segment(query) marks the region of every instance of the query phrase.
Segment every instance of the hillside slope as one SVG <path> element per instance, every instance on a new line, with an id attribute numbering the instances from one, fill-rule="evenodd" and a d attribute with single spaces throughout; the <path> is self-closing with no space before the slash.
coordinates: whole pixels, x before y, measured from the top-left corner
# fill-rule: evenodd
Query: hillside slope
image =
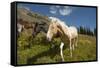
<path id="1" fill-rule="evenodd" d="M 18 60 L 17 58 L 18 64 L 30 64 L 45 63 L 54 63 L 61 62 L 60 49 L 59 51 L 60 40 L 59 38 L 55 38 L 54 45 L 56 45 L 52 48 L 51 49 L 51 44 L 49 43 L 43 42 L 44 40 L 39 39 L 44 36 L 41 36 L 41 34 L 38 34 L 34 41 L 31 42 L 33 42 L 30 48 L 22 49 L 19 48 L 18 51 Z M 80 61 L 89 61 L 96 60 L 96 38 L 91 36 L 83 35 L 79 35 L 78 43 L 78 47 L 75 48 L 75 51 L 73 51 L 73 56 L 71 59 L 70 55 L 69 48 L 68 46 L 64 46 L 64 51 L 63 49 L 64 54 L 65 62 Z"/>
<path id="2" fill-rule="evenodd" d="M 28 10 L 24 8 L 17 8 L 17 19 L 18 21 L 21 20 L 28 23 L 25 24 L 29 23 L 33 24 L 37 24 L 39 27 L 36 28 L 41 29 L 43 28 L 43 31 L 47 31 L 48 27 L 48 26 L 50 23 L 49 24 L 50 21 L 48 17 L 38 13 Z"/>

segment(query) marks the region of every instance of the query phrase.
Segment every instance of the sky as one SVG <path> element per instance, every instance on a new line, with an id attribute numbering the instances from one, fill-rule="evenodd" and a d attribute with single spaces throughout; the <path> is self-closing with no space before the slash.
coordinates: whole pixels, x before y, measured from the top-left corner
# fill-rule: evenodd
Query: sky
<path id="1" fill-rule="evenodd" d="M 38 4 L 28 4 L 20 3 L 19 2 L 18 7 L 21 7 L 34 12 L 47 16 L 52 17 L 56 17 L 65 22 L 67 24 L 65 25 L 80 27 L 80 26 L 87 27 L 88 27 L 92 30 L 94 30 L 95 27 L 96 29 L 96 8 L 90 7 L 86 7 L 82 6 L 82 7 L 77 6 L 79 7 L 75 6 L 77 7 L 73 6 L 67 6 L 53 5 L 46 5 L 40 4 L 42 5 Z"/>

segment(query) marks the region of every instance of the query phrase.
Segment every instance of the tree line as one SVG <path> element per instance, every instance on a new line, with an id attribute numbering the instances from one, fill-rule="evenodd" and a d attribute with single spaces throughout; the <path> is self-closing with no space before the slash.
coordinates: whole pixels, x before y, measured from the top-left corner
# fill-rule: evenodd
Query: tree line
<path id="1" fill-rule="evenodd" d="M 81 34 L 89 35 L 92 36 L 96 36 L 97 31 L 95 27 L 92 31 L 89 27 L 85 27 L 81 26 L 78 28 L 78 33 Z"/>

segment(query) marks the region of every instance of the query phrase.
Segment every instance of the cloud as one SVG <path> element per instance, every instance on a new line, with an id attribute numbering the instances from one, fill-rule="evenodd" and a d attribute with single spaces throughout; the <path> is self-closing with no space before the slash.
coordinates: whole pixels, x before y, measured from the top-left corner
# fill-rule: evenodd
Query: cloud
<path id="1" fill-rule="evenodd" d="M 55 6 L 51 6 L 50 9 L 50 13 L 55 14 L 57 13 L 57 10 Z"/>
<path id="2" fill-rule="evenodd" d="M 63 16 L 67 16 L 68 15 L 72 12 L 72 8 L 68 6 L 51 6 L 50 9 L 50 13 L 54 14 L 58 14 Z"/>
<path id="3" fill-rule="evenodd" d="M 59 9 L 59 13 L 64 16 L 67 15 L 69 15 L 72 11 L 72 9 L 70 7 L 66 6 L 62 7 L 64 8 Z"/>

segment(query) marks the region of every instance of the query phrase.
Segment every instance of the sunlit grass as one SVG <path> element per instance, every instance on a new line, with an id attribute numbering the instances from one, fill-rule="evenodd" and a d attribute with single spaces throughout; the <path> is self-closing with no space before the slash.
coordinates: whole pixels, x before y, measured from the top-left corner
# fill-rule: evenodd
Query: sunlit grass
<path id="1" fill-rule="evenodd" d="M 58 38 L 55 38 L 53 42 L 55 46 L 52 49 L 52 45 L 46 41 L 45 36 L 41 33 L 39 34 L 34 38 L 31 37 L 30 41 L 29 39 L 28 41 L 28 37 L 23 34 L 18 39 L 18 44 L 21 45 L 16 48 L 18 48 L 17 51 L 18 49 L 17 54 L 17 62 L 19 65 L 22 64 L 31 64 L 46 63 L 52 63 L 61 62 L 60 50 L 59 49 L 60 41 L 62 41 Z M 78 40 L 78 45 L 73 52 L 73 56 L 72 58 L 70 57 L 69 48 L 65 46 L 64 45 L 64 50 L 63 50 L 65 62 L 80 61 L 87 61 L 96 60 L 96 38 L 92 36 L 83 35 L 79 35 Z M 19 41 L 22 42 L 24 43 L 19 43 Z"/>

